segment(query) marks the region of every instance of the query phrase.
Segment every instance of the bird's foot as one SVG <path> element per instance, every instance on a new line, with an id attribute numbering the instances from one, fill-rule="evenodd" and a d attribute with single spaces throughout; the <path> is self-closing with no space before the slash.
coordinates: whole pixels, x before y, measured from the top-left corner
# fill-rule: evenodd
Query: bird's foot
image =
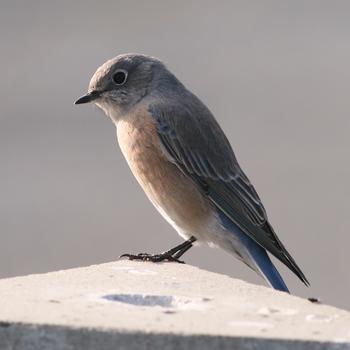
<path id="1" fill-rule="evenodd" d="M 184 242 L 169 250 L 159 254 L 153 254 L 141 253 L 136 255 L 132 254 L 124 254 L 119 257 L 122 258 L 126 258 L 130 260 L 134 260 L 154 262 L 175 262 L 184 264 L 185 262 L 178 259 L 191 248 L 196 240 L 195 236 L 191 236 L 188 240 Z"/>
<path id="2" fill-rule="evenodd" d="M 120 258 L 126 258 L 129 260 L 147 261 L 150 262 L 175 262 L 184 264 L 185 262 L 180 260 L 174 256 L 165 252 L 166 253 L 156 254 L 141 253 L 137 254 L 130 254 L 126 253 L 121 255 Z"/>

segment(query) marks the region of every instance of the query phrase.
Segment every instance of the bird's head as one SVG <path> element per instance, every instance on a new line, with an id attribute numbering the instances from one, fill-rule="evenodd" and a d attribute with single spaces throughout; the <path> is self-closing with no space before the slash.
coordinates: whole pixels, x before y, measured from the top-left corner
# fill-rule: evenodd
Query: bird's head
<path id="1" fill-rule="evenodd" d="M 170 85 L 179 84 L 177 80 L 158 59 L 144 55 L 136 54 L 123 54 L 109 60 L 99 67 L 91 79 L 87 94 L 78 99 L 74 104 L 81 104 L 91 102 L 95 103 L 108 115 L 115 120 L 121 115 L 129 110 L 143 99 L 148 96 L 155 93 L 161 94 L 167 91 Z"/>

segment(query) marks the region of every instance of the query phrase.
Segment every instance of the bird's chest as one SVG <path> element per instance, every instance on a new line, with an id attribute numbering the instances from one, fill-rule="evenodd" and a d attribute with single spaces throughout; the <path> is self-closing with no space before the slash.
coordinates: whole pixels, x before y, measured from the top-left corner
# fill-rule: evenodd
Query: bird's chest
<path id="1" fill-rule="evenodd" d="M 118 121 L 117 130 L 118 142 L 131 170 L 148 197 L 162 215 L 180 232 L 192 232 L 204 222 L 209 210 L 208 205 L 191 180 L 181 172 L 177 166 L 168 160 L 165 154 L 163 153 L 153 120 L 142 115 Z"/>
<path id="2" fill-rule="evenodd" d="M 152 120 L 141 115 L 124 120 L 120 120 L 117 125 L 117 131 L 118 143 L 127 162 L 134 175 L 140 183 L 142 187 L 149 186 L 163 186 L 164 181 L 164 177 L 169 170 L 169 166 L 174 166 L 168 162 L 161 149 L 155 126 Z"/>

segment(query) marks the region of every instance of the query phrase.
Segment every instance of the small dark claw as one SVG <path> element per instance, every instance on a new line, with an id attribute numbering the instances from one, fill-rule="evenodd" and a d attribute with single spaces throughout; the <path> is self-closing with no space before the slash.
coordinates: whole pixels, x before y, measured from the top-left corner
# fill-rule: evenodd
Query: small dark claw
<path id="1" fill-rule="evenodd" d="M 154 262 L 175 262 L 183 264 L 186 262 L 179 260 L 180 257 L 191 248 L 196 240 L 195 236 L 191 236 L 188 240 L 184 242 L 169 250 L 159 254 L 153 254 L 141 253 L 136 255 L 134 254 L 130 254 L 126 253 L 121 255 L 120 258 L 127 258 L 130 260 L 134 260 Z"/>
<path id="2" fill-rule="evenodd" d="M 127 258 L 130 260 L 135 260 L 153 262 L 165 262 L 163 261 L 170 262 L 175 262 L 184 264 L 184 261 L 182 261 L 177 258 L 167 254 L 153 254 L 155 255 L 144 253 L 135 254 L 131 254 L 125 253 L 127 254 L 123 254 L 118 258 Z"/>
<path id="3" fill-rule="evenodd" d="M 118 258 L 125 258 L 125 257 L 129 259 L 130 260 L 136 260 L 147 261 L 148 257 L 152 256 L 151 255 L 146 253 L 133 254 L 125 253 L 127 254 L 123 254 Z"/>

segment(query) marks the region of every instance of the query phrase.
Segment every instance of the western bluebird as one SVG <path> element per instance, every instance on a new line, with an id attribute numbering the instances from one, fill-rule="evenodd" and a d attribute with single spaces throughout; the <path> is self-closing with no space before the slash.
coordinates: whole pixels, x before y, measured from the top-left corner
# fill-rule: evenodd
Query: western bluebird
<path id="1" fill-rule="evenodd" d="M 98 68 L 90 81 L 88 93 L 77 100 L 75 104 L 93 102 L 107 114 L 116 126 L 119 145 L 134 175 L 150 200 L 160 213 L 186 241 L 178 246 L 160 254 L 123 254 L 131 259 L 137 259 L 151 261 L 177 261 L 197 241 L 221 248 L 234 255 L 264 278 L 275 289 L 288 292 L 287 286 L 271 261 L 267 252 L 271 253 L 297 275 L 304 284 L 309 284 L 302 271 L 280 241 L 269 222 L 263 205 L 256 191 L 239 165 L 228 140 L 209 109 L 192 93 L 156 58 L 137 54 L 124 54 L 108 61 Z"/>

